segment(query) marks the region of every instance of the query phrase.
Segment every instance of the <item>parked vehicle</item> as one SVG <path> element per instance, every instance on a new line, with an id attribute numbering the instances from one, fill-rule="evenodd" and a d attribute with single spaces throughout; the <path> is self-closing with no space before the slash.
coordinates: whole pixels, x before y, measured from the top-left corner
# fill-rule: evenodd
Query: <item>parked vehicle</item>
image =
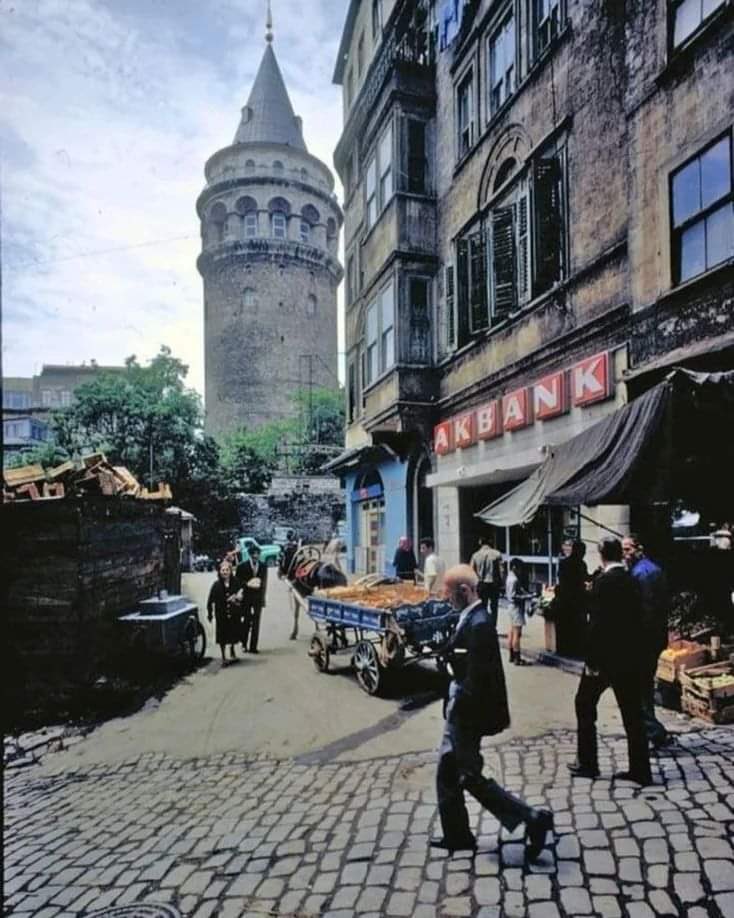
<path id="1" fill-rule="evenodd" d="M 255 538 L 248 536 L 237 539 L 237 547 L 241 563 L 250 559 L 249 550 L 256 545 L 260 550 L 260 560 L 267 565 L 276 565 L 280 559 L 281 551 L 281 547 L 276 544 L 260 544 Z"/>
<path id="2" fill-rule="evenodd" d="M 192 570 L 196 572 L 213 571 L 217 568 L 215 562 L 209 555 L 203 554 L 195 555 L 192 564 Z"/>

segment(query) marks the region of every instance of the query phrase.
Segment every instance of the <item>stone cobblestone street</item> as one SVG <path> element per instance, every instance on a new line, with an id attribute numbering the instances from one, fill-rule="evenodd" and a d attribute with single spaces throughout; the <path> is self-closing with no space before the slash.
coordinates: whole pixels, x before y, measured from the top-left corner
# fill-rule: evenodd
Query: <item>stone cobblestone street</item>
<path id="1" fill-rule="evenodd" d="M 668 915 L 734 917 L 734 730 L 701 728 L 691 724 L 675 746 L 655 761 L 656 786 L 641 791 L 629 783 L 570 779 L 565 766 L 575 755 L 575 733 L 563 730 L 485 748 L 486 765 L 510 789 L 555 811 L 556 834 L 537 865 L 525 867 L 521 832 L 498 835 L 498 823 L 469 804 L 481 847 L 475 859 L 444 856 L 427 848 L 428 836 L 437 831 L 433 750 L 370 760 L 313 764 L 224 753 L 187 761 L 151 752 L 122 762 L 41 774 L 30 768 L 6 773 L 4 894 L 7 915 L 64 918 L 137 903 L 166 903 L 185 916 L 306 915 L 462 916 L 551 918 L 581 915 L 639 918 Z M 625 743 L 619 735 L 602 737 L 602 774 L 625 766 Z"/>

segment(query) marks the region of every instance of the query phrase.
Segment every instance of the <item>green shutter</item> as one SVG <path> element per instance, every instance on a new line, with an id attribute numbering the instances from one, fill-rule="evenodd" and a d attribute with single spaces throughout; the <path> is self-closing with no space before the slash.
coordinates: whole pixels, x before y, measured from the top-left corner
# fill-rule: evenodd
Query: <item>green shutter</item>
<path id="1" fill-rule="evenodd" d="M 517 264 L 514 233 L 514 205 L 492 211 L 492 259 L 493 289 L 493 317 L 504 318 L 517 307 L 516 272 Z"/>
<path id="2" fill-rule="evenodd" d="M 534 294 L 539 294 L 549 289 L 562 278 L 564 261 L 563 241 L 564 237 L 561 202 L 561 172 L 560 157 L 555 155 L 537 160 L 534 165 L 533 185 L 535 214 L 535 265 Z"/>

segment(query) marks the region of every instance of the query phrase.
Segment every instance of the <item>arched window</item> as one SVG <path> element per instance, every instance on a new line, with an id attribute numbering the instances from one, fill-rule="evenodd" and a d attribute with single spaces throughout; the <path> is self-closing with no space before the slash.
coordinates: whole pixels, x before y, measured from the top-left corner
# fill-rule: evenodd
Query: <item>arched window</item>
<path id="1" fill-rule="evenodd" d="M 291 204 L 284 198 L 279 196 L 271 199 L 268 205 L 268 210 L 272 213 L 278 210 L 288 216 L 291 214 Z"/>
<path id="2" fill-rule="evenodd" d="M 212 207 L 209 213 L 208 223 L 210 228 L 210 238 L 215 244 L 224 241 L 226 228 L 227 216 L 226 206 L 221 202 L 217 202 Z"/>
<path id="3" fill-rule="evenodd" d="M 255 238 L 258 234 L 258 219 L 257 202 L 251 196 L 245 196 L 238 199 L 236 203 L 235 208 L 240 217 L 242 233 L 243 238 Z"/>
<path id="4" fill-rule="evenodd" d="M 301 242 L 306 243 L 310 242 L 311 229 L 311 225 L 307 220 L 302 219 L 300 223 L 299 233 Z"/>
<path id="5" fill-rule="evenodd" d="M 278 160 L 275 160 L 272 165 L 273 170 L 274 174 L 278 175 L 282 175 L 284 172 L 284 166 L 282 162 Z"/>
<path id="6" fill-rule="evenodd" d="M 254 173 L 256 168 L 255 160 L 249 159 L 245 163 L 245 173 Z"/>
<path id="7" fill-rule="evenodd" d="M 309 178 L 309 174 L 307 169 L 303 168 L 301 168 L 300 173 L 300 177 L 302 181 L 307 182 Z"/>
<path id="8" fill-rule="evenodd" d="M 313 294 L 309 294 L 307 298 L 306 305 L 306 314 L 309 316 L 315 316 L 317 311 L 317 297 Z"/>
<path id="9" fill-rule="evenodd" d="M 287 218 L 285 214 L 279 211 L 271 213 L 271 233 L 274 238 L 285 239 L 287 238 Z"/>
<path id="10" fill-rule="evenodd" d="M 326 227 L 327 231 L 327 239 L 334 239 L 337 234 L 337 227 L 336 222 L 333 217 L 329 217 L 327 221 Z"/>
<path id="11" fill-rule="evenodd" d="M 242 300 L 243 306 L 251 309 L 257 306 L 257 302 L 255 289 L 251 287 L 247 287 L 243 289 Z"/>
<path id="12" fill-rule="evenodd" d="M 496 191 L 506 182 L 516 169 L 517 163 L 513 157 L 509 157 L 502 162 L 497 171 L 493 186 L 493 190 Z"/>
<path id="13" fill-rule="evenodd" d="M 317 225 L 320 221 L 320 215 L 317 209 L 312 204 L 306 204 L 302 210 L 302 218 L 306 221 L 313 227 Z"/>

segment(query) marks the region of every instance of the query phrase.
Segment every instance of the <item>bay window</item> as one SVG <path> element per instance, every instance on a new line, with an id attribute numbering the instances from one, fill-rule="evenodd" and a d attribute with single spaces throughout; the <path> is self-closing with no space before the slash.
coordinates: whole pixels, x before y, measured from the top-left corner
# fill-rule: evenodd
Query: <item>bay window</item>
<path id="1" fill-rule="evenodd" d="M 392 367 L 395 361 L 395 347 L 394 324 L 395 309 L 393 284 L 391 281 L 367 307 L 365 322 L 365 355 L 363 375 L 365 385 L 370 385 L 384 373 Z"/>

